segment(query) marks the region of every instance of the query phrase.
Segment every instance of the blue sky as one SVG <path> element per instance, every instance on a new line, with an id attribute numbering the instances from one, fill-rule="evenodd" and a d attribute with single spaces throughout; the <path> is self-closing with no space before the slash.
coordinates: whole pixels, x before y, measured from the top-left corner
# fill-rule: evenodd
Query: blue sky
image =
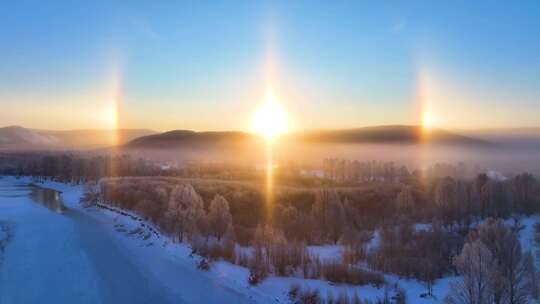
<path id="1" fill-rule="evenodd" d="M 61 129 L 109 127 L 111 106 L 118 110 L 121 127 L 137 127 L 164 130 L 183 128 L 202 130 L 247 129 L 251 115 L 263 100 L 267 87 L 271 85 L 279 101 L 288 111 L 292 126 L 298 129 L 356 127 L 370 125 L 419 123 L 424 112 L 429 112 L 433 124 L 447 128 L 505 127 L 540 126 L 540 1 L 397 1 L 393 2 L 329 1 L 124 1 L 13 1 L 4 4 L 0 16 L 0 121 L 2 125 L 21 125 L 38 128 Z"/>

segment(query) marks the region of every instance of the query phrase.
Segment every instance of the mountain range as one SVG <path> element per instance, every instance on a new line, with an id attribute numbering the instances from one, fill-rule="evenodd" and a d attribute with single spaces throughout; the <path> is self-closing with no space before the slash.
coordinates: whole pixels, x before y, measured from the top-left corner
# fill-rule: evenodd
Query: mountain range
<path id="1" fill-rule="evenodd" d="M 101 130 L 46 130 L 30 129 L 18 126 L 0 127 L 0 149 L 80 149 L 105 147 L 118 144 L 124 144 L 138 137 L 157 133 L 153 131 L 142 129 Z"/>
<path id="2" fill-rule="evenodd" d="M 259 137 L 250 133 L 237 131 L 198 132 L 189 130 L 177 130 L 160 133 L 151 130 L 141 129 L 100 130 L 68 130 L 62 131 L 30 129 L 17 126 L 0 128 L 0 149 L 86 149 L 119 146 L 129 150 L 138 149 L 166 150 L 182 148 L 216 148 L 249 144 L 256 141 L 261 141 Z M 289 134 L 282 137 L 280 141 L 304 144 L 402 144 L 428 144 L 448 146 L 471 147 L 520 146 L 540 147 L 540 128 L 516 129 L 499 129 L 465 130 L 452 131 L 435 128 L 424 130 L 421 126 L 407 125 L 389 125 L 348 129 L 303 131 Z"/>

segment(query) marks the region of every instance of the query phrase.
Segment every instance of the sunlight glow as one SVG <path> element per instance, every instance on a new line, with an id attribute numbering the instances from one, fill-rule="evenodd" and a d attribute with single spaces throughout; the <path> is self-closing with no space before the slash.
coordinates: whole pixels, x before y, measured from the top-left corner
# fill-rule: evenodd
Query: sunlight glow
<path id="1" fill-rule="evenodd" d="M 425 131 L 429 131 L 434 125 L 434 118 L 432 112 L 427 109 L 423 109 L 422 118 L 422 127 L 424 130 Z"/>
<path id="2" fill-rule="evenodd" d="M 275 101 L 272 90 L 269 90 L 264 103 L 258 110 L 253 117 L 252 124 L 252 128 L 254 132 L 264 137 L 267 141 L 272 141 L 287 131 L 287 116 L 285 111 L 282 106 Z"/>
<path id="3" fill-rule="evenodd" d="M 102 114 L 103 116 L 103 121 L 107 124 L 108 128 L 112 129 L 116 129 L 117 128 L 118 120 L 118 113 L 117 109 L 116 104 L 115 102 L 112 102 L 108 107 L 104 109 Z"/>

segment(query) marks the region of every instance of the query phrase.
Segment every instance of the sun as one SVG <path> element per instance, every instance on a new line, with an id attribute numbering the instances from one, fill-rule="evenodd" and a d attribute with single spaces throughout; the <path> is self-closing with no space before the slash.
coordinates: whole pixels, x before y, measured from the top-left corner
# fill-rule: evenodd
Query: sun
<path id="1" fill-rule="evenodd" d="M 117 128 L 118 120 L 118 113 L 117 108 L 115 104 L 111 104 L 111 105 L 107 107 L 103 110 L 102 119 L 106 124 L 107 124 L 108 128 L 115 129 Z"/>
<path id="2" fill-rule="evenodd" d="M 424 110 L 422 114 L 422 127 L 424 130 L 425 131 L 429 131 L 433 128 L 434 124 L 434 117 L 431 111 L 424 109 Z"/>
<path id="3" fill-rule="evenodd" d="M 270 89 L 263 104 L 256 112 L 253 117 L 252 124 L 252 128 L 254 132 L 265 138 L 269 141 L 272 141 L 287 131 L 287 117 L 286 112 L 282 106 L 275 101 L 272 91 Z"/>

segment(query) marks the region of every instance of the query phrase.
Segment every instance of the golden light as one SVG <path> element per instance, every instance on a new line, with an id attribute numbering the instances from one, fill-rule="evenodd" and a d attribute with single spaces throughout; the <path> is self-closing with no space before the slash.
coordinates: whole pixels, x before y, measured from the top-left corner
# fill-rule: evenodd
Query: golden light
<path id="1" fill-rule="evenodd" d="M 434 119 L 433 115 L 430 110 L 424 109 L 422 113 L 422 127 L 424 131 L 429 131 L 434 125 Z"/>
<path id="2" fill-rule="evenodd" d="M 118 118 L 118 113 L 117 108 L 115 103 L 113 103 L 103 110 L 103 120 L 107 125 L 109 129 L 113 129 L 113 130 L 117 128 Z"/>
<path id="3" fill-rule="evenodd" d="M 257 111 L 253 117 L 252 124 L 252 128 L 254 132 L 264 137 L 269 141 L 272 141 L 287 131 L 287 116 L 283 107 L 275 101 L 272 91 L 269 89 L 264 103 Z"/>

